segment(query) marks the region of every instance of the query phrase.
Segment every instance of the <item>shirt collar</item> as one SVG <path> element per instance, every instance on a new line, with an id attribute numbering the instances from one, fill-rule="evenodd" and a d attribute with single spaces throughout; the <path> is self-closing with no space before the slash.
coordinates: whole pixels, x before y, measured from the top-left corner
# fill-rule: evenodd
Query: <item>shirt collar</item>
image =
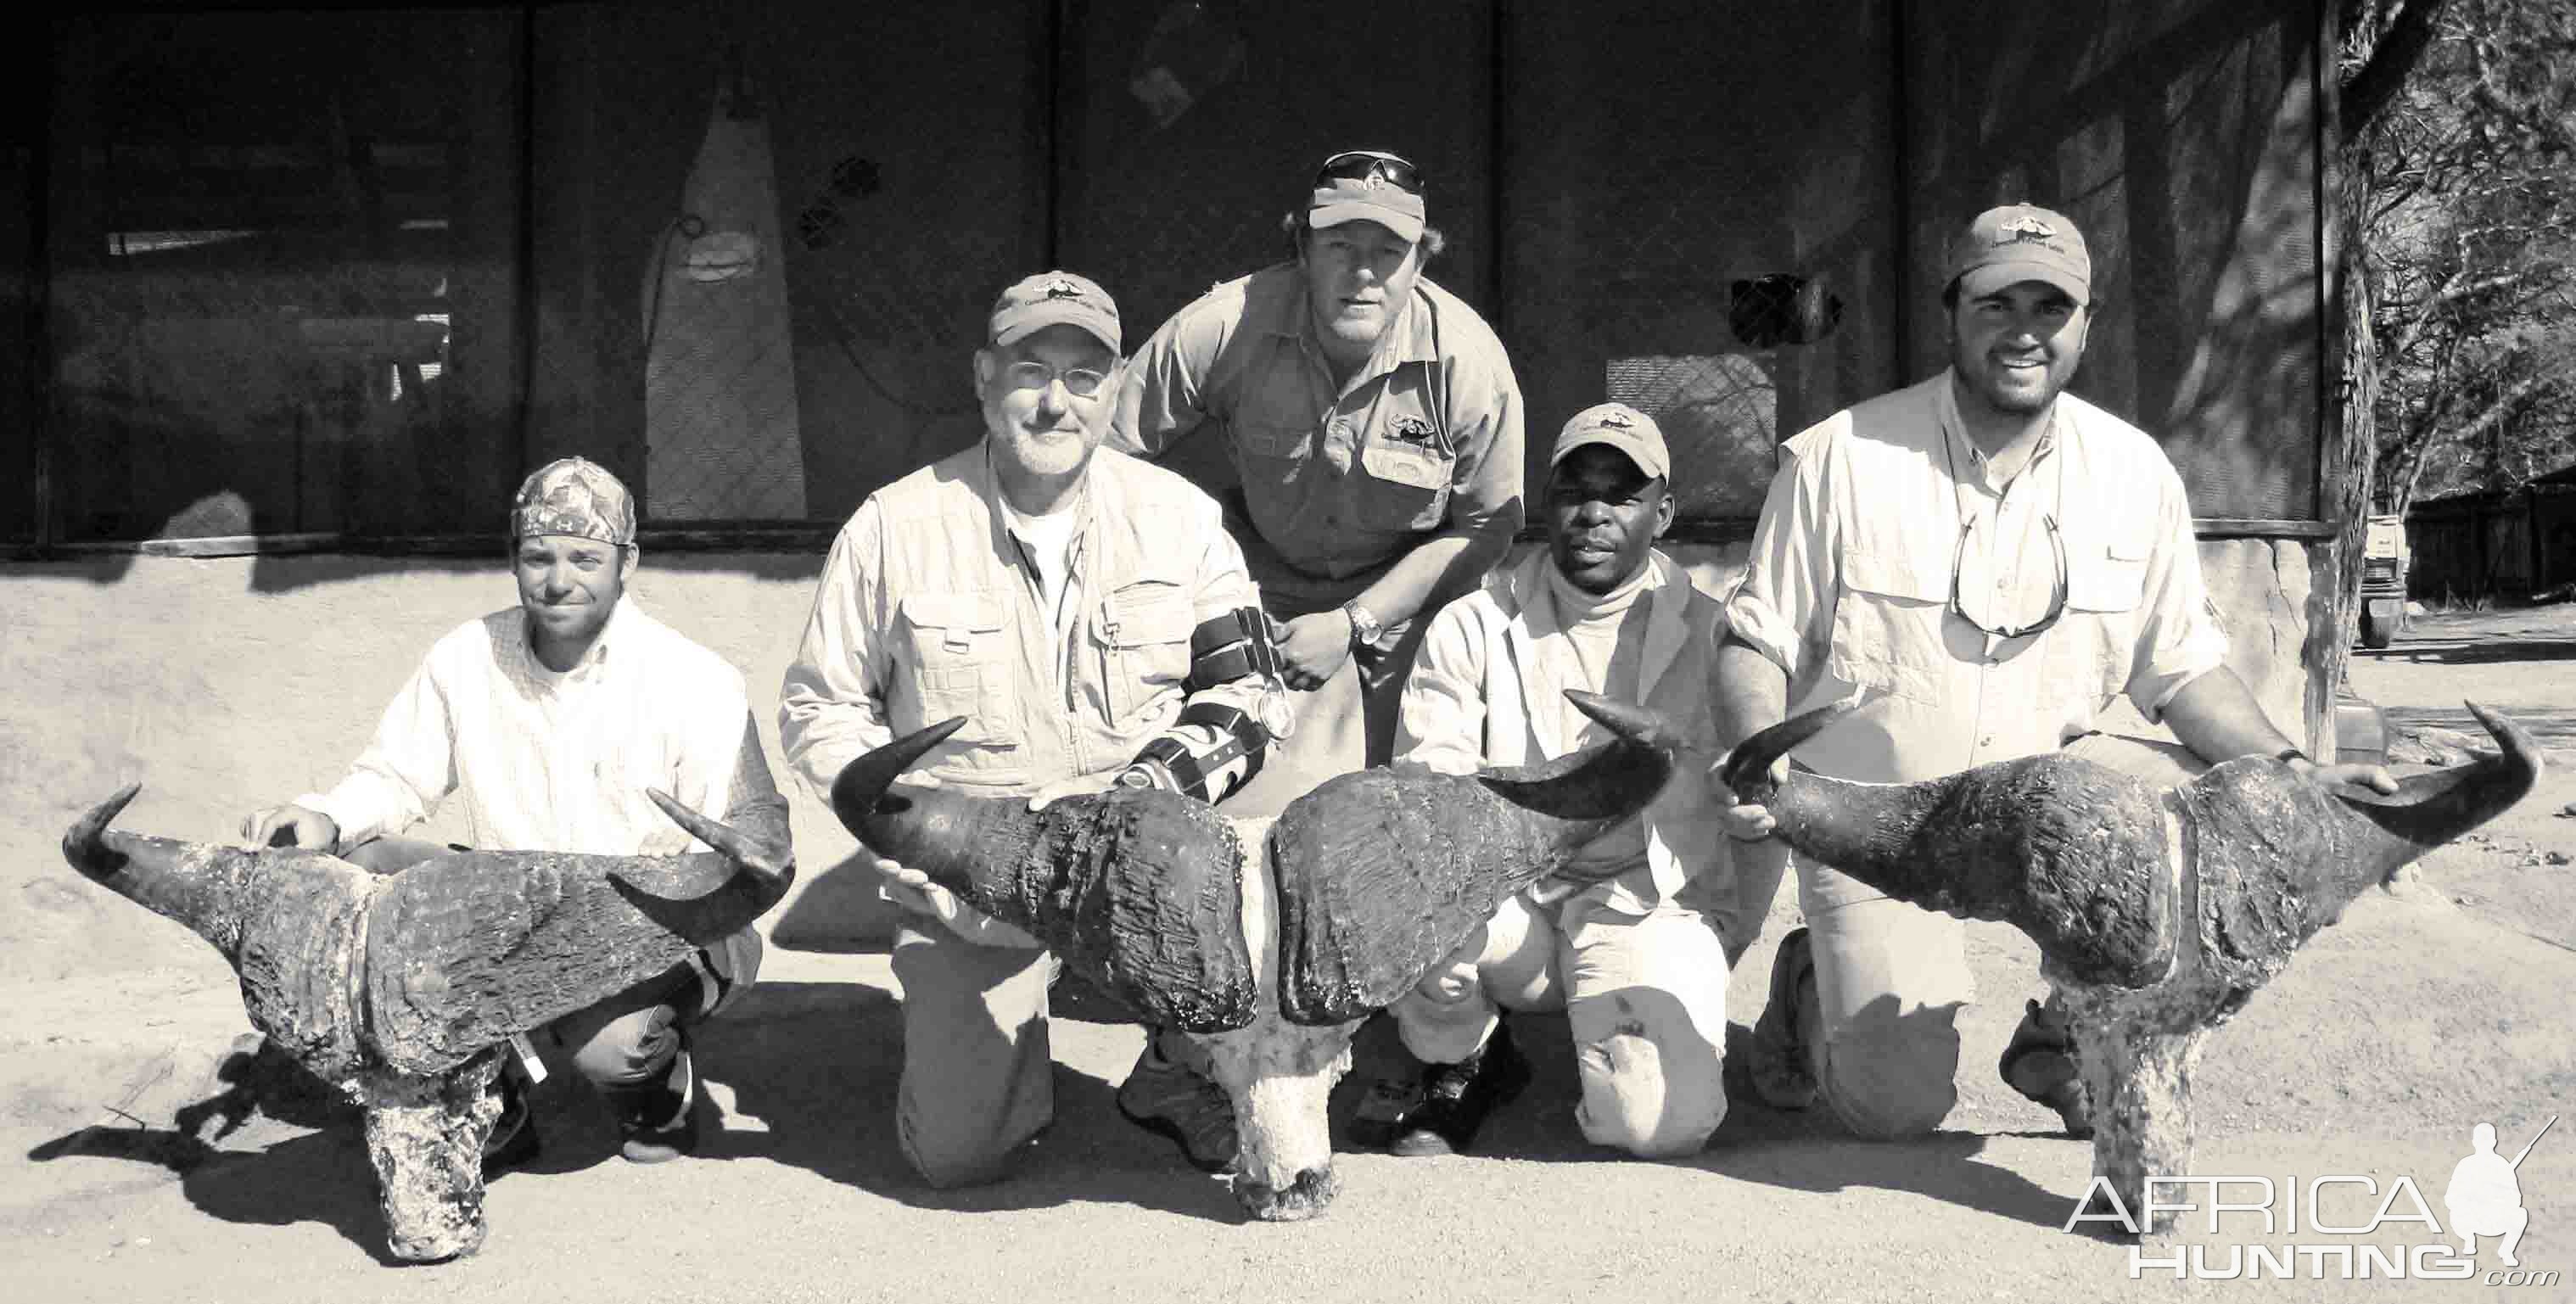
<path id="1" fill-rule="evenodd" d="M 631 595 L 622 593 L 607 620 L 575 666 L 570 671 L 554 672 L 537 654 L 528 616 L 523 607 L 519 624 L 520 638 L 519 644 L 528 664 L 535 670 L 551 676 L 566 676 L 607 663 L 612 642 L 616 641 L 622 629 L 631 627 L 634 622 L 628 615 L 637 608 Z"/>
<path id="2" fill-rule="evenodd" d="M 1967 436 L 1956 398 L 1957 373 L 1954 367 L 1944 371 L 1937 386 L 1937 416 L 1942 436 L 1948 447 L 1951 465 L 1974 469 L 1974 482 L 1978 487 L 1991 489 L 1989 459 Z M 2063 408 L 2058 399 L 2052 399 L 2047 416 L 2029 458 L 2022 469 L 2025 474 L 2052 454 L 2058 443 L 2057 434 Z"/>
<path id="3" fill-rule="evenodd" d="M 1364 376 L 1412 362 L 1436 362 L 1439 358 L 1434 317 L 1428 308 L 1430 284 L 1426 276 L 1418 275 L 1394 321 L 1359 374 Z M 1313 324 L 1308 287 L 1301 268 L 1293 261 L 1281 265 L 1294 291 L 1275 296 L 1263 327 L 1269 334 L 1297 339 L 1310 349 L 1320 351 Z"/>

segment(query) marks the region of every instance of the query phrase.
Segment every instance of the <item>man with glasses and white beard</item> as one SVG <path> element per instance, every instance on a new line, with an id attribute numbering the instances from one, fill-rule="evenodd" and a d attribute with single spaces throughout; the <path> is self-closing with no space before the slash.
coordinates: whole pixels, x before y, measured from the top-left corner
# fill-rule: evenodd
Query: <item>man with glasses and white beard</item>
<path id="1" fill-rule="evenodd" d="M 781 688 L 780 741 L 789 764 L 826 800 L 842 768 L 860 755 L 953 716 L 968 720 L 905 777 L 987 796 L 1027 796 L 1033 805 L 1123 782 L 1219 802 L 1258 771 L 1282 708 L 1257 594 L 1214 501 L 1176 475 L 1099 447 L 1116 391 L 1121 330 L 1116 305 L 1093 281 L 1052 271 L 1010 285 L 996 300 L 972 373 L 986 428 L 983 440 L 873 493 L 842 528 L 826 561 L 802 644 Z M 1048 1021 L 1052 958 L 1028 933 L 982 914 L 913 868 L 876 856 L 886 896 L 905 911 L 891 951 L 906 1027 L 896 1122 L 904 1154 L 934 1187 L 992 1182 L 1053 1116 Z M 1236 1153 L 1231 1108 L 1193 1111 L 1185 1147 L 1204 1168 L 1223 1169 Z M 1137 1097 L 1221 1091 L 1185 1069 L 1155 1064 L 1120 1090 L 1122 1108 Z"/>
<path id="2" fill-rule="evenodd" d="M 1844 410 L 1787 441 L 1739 582 L 1725 603 L 1729 629 L 1712 676 L 1718 742 L 1725 747 L 1798 711 L 1866 690 L 1875 701 L 1796 750 L 1805 767 L 1842 779 L 1901 784 L 2059 748 L 2173 782 L 2207 765 L 2250 754 L 2283 758 L 2343 792 L 2395 789 L 2383 767 L 2308 763 L 2222 661 L 2227 643 L 2203 584 L 2184 485 L 2156 442 L 2140 430 L 2063 390 L 2079 365 L 2094 312 L 2089 255 L 2075 224 L 2049 209 L 2013 204 L 1981 213 L 1951 246 L 1943 293 L 1951 364 L 1940 376 Z M 1959 920 L 1891 899 L 1836 871 L 1800 860 L 1796 866 L 1806 926 L 1783 939 L 1749 1053 L 1755 1089 L 1774 1107 L 1801 1108 L 1820 1096 L 1855 1134 L 1890 1138 L 1930 1132 L 1956 1102 L 1957 1010 L 1973 997 Z M 2069 1031 L 2052 1003 L 2031 1002 L 1998 1066 L 2008 1085 L 2057 1111 L 2071 1135 L 2090 1135 L 2089 1113 Z M 2113 741 L 2093 731 L 2096 714 L 2119 693 L 2181 740 L 2182 748 Z M 1744 874 L 1756 857 L 1786 855 L 1762 806 L 1734 805 L 1723 815 Z"/>

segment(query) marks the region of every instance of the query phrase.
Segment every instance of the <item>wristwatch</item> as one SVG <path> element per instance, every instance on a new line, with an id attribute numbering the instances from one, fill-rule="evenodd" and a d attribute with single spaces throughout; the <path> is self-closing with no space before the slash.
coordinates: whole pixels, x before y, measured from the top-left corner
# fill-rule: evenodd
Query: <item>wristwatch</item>
<path id="1" fill-rule="evenodd" d="M 1351 624 L 1353 645 L 1373 645 L 1383 631 L 1383 627 L 1376 617 L 1355 600 L 1344 603 L 1341 609 Z"/>

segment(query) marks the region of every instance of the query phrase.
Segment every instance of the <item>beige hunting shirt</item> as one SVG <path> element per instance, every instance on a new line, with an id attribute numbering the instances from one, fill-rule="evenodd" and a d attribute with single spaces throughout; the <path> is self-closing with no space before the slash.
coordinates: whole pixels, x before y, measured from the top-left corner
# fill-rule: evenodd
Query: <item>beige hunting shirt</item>
<path id="1" fill-rule="evenodd" d="M 2184 486 L 2163 452 L 2145 433 L 2068 393 L 2057 398 L 2050 427 L 2027 464 L 2008 484 L 1997 484 L 1985 459 L 1966 439 L 1948 373 L 1842 411 L 1790 439 L 1751 544 L 1746 570 L 1725 604 L 1732 631 L 1788 673 L 1793 714 L 1867 688 L 1876 700 L 1797 749 L 1799 761 L 1827 775 L 1876 783 L 1912 781 L 2051 750 L 2092 729 L 2098 712 L 2123 692 L 2151 723 L 2180 688 L 2222 663 L 2227 642 L 2204 589 Z M 1950 611 L 1954 554 L 1961 606 L 1989 628 L 2028 626 L 2048 610 L 2063 547 L 2066 609 L 2053 627 L 2032 636 L 1996 639 Z"/>

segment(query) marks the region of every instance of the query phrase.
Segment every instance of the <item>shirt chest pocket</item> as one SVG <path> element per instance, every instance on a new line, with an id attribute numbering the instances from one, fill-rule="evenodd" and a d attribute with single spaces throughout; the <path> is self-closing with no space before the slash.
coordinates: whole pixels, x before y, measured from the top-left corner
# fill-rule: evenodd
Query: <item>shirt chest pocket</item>
<path id="1" fill-rule="evenodd" d="M 2067 603 L 2070 613 L 2088 618 L 2069 622 L 2066 633 L 2050 642 L 2052 680 L 2089 710 L 2095 710 L 2126 687 L 2135 660 L 2152 540 L 2145 528 L 2129 529 L 2116 525 L 2109 531 L 2067 537 Z"/>
<path id="2" fill-rule="evenodd" d="M 978 592 L 911 593 L 900 601 L 901 627 L 915 676 L 922 726 L 962 715 L 968 721 L 951 739 L 971 746 L 957 761 L 972 765 L 974 752 L 1006 751 L 1017 748 L 1016 707 L 1003 605 L 995 594 Z"/>
<path id="3" fill-rule="evenodd" d="M 1152 706 L 1168 694 L 1181 692 L 1190 667 L 1190 641 L 1194 624 L 1193 607 L 1186 587 L 1175 579 L 1150 578 L 1130 582 L 1111 591 L 1095 609 L 1092 638 L 1102 660 L 1104 696 L 1112 721 L 1121 721 Z"/>
<path id="4" fill-rule="evenodd" d="M 2107 613 L 2132 612 L 2141 604 L 2152 542 L 2143 531 L 2122 531 L 2105 536 L 2069 537 L 2067 564 L 2068 606 L 2079 610 Z"/>
<path id="5" fill-rule="evenodd" d="M 1950 577 L 1944 558 L 1890 539 L 1888 547 L 1847 549 L 1840 558 L 1841 590 L 1835 604 L 1828 668 L 1838 677 L 1853 685 L 1919 701 L 1931 701 L 1938 692 L 1937 662 L 1946 655 L 1941 623 L 1946 613 Z"/>
<path id="6" fill-rule="evenodd" d="M 1421 442 L 1375 438 L 1361 451 L 1355 510 L 1361 525 L 1382 530 L 1432 530 L 1444 522 L 1456 458 L 1427 438 Z"/>
<path id="7" fill-rule="evenodd" d="M 1269 422 L 1242 422 L 1235 427 L 1235 440 L 1245 457 L 1258 461 L 1295 462 L 1307 457 L 1310 426 Z"/>

